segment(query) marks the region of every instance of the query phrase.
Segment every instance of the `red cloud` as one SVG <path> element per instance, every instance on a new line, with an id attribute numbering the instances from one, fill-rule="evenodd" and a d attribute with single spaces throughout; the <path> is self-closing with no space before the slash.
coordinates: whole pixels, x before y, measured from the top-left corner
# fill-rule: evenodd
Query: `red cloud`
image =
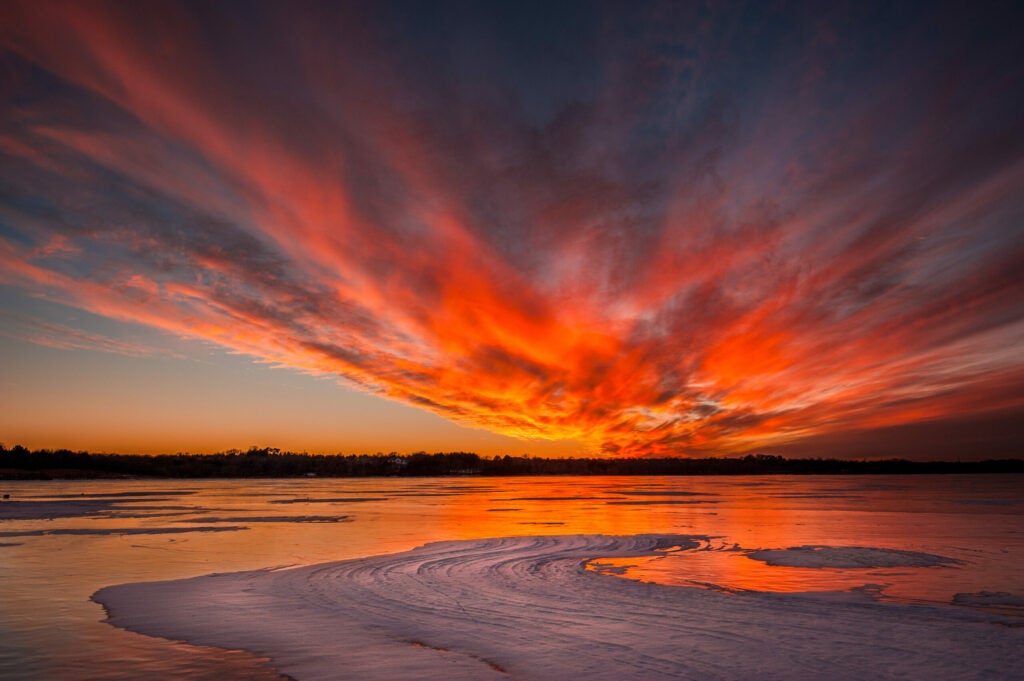
<path id="1" fill-rule="evenodd" d="M 378 38 L 367 35 L 338 46 L 328 30 L 300 14 L 302 45 L 273 35 L 285 78 L 257 54 L 258 72 L 228 34 L 221 48 L 181 5 L 158 5 L 139 12 L 115 3 L 8 3 L 3 41 L 7 50 L 64 80 L 81 97 L 115 108 L 129 123 L 93 122 L 26 109 L 18 134 L 0 138 L 4 148 L 58 187 L 67 185 L 97 199 L 82 217 L 90 228 L 73 232 L 14 209 L 12 220 L 48 245 L 32 249 L 2 242 L 0 274 L 5 281 L 100 314 L 211 341 L 276 364 L 343 377 L 356 385 L 473 425 L 520 437 L 580 440 L 606 452 L 637 455 L 744 451 L 826 433 L 939 419 L 1021 403 L 1020 394 L 1005 395 L 1002 376 L 1020 371 L 1021 312 L 1023 247 L 1019 238 L 998 243 L 1000 212 L 1019 208 L 1024 164 L 993 146 L 971 168 L 934 150 L 942 119 L 897 142 L 888 166 L 852 141 L 889 110 L 886 102 L 860 102 L 853 113 L 807 133 L 799 154 L 778 142 L 801 144 L 801 126 L 786 121 L 785 110 L 813 115 L 815 78 L 786 106 L 768 100 L 763 120 L 778 121 L 778 130 L 729 125 L 728 114 L 711 112 L 649 167 L 639 162 L 634 177 L 601 145 L 633 134 L 634 114 L 615 109 L 626 94 L 609 88 L 599 108 L 569 125 L 556 120 L 539 132 L 513 116 L 451 100 L 450 118 L 468 117 L 458 125 L 401 99 L 420 91 Z M 115 217 L 106 208 L 131 200 L 158 211 Z M 280 103 L 272 88 L 308 96 Z M 975 241 L 957 225 L 980 224 Z"/>

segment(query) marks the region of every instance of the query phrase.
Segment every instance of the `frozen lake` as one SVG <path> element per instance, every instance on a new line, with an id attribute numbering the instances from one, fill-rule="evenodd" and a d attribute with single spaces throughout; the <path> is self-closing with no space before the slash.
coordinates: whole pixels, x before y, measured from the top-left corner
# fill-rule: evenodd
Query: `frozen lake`
<path id="1" fill-rule="evenodd" d="M 408 664 L 422 674 L 436 663 L 452 678 L 542 678 L 538 669 L 572 672 L 574 645 L 589 650 L 587 676 L 672 677 L 746 678 L 761 668 L 789 678 L 815 677 L 808 660 L 835 668 L 873 639 L 876 620 L 898 628 L 886 634 L 910 678 L 931 678 L 934 666 L 950 669 L 950 678 L 1001 678 L 1024 669 L 1024 481 L 1018 476 L 737 477 L 621 477 L 0 482 L 0 555 L 0 679 L 280 678 L 273 665 L 300 679 L 324 673 L 315 641 L 337 623 L 307 619 L 360 603 L 363 628 L 350 634 L 368 655 Z M 153 638 L 110 625 L 92 595 L 102 587 L 259 570 L 186 583 L 205 601 L 188 602 L 182 582 L 154 589 L 113 589 L 98 598 L 116 602 L 114 621 L 140 630 L 271 655 L 275 665 L 255 654 Z M 779 641 L 815 640 L 822 646 L 799 653 L 802 667 L 787 675 L 787 656 L 733 661 L 702 660 L 703 653 L 729 654 L 730 636 L 741 649 L 768 650 Z M 303 651 L 270 641 L 251 646 L 243 636 L 253 621 L 265 622 L 268 637 L 294 626 L 308 644 Z M 221 640 L 210 640 L 198 613 L 213 594 L 234 594 L 206 617 L 220 617 Z M 324 678 L 367 678 L 363 673 L 336 667 Z M 682 641 L 694 645 L 686 661 L 671 657 Z M 264 569 L 336 562 L 334 566 L 268 572 Z M 941 642 L 957 631 L 963 652 Z M 918 635 L 918 658 L 905 654 Z M 849 671 L 881 670 L 856 662 Z M 671 626 L 659 625 L 659 613 L 672 618 Z M 830 647 L 829 635 L 851 647 Z M 548 537 L 488 542 L 479 539 Z M 356 640 L 369 627 L 374 636 Z"/>

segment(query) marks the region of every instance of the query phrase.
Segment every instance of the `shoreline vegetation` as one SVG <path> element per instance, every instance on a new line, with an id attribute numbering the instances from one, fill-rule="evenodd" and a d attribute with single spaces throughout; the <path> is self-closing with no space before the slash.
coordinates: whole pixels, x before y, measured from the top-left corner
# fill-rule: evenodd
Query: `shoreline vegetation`
<path id="1" fill-rule="evenodd" d="M 1024 459 L 995 459 L 980 461 L 911 461 L 903 459 L 849 460 L 818 458 L 792 458 L 763 454 L 729 458 L 642 458 L 620 459 L 586 458 L 543 458 L 526 455 L 483 457 L 471 452 L 362 454 L 356 455 L 295 453 L 272 447 L 252 447 L 245 451 L 234 450 L 213 454 L 128 455 L 42 449 L 33 451 L 19 445 L 10 448 L 0 445 L 0 479 L 15 480 L 157 478 L 399 477 L 475 476 L 616 475 L 682 476 L 711 475 L 980 474 L 1024 473 Z"/>

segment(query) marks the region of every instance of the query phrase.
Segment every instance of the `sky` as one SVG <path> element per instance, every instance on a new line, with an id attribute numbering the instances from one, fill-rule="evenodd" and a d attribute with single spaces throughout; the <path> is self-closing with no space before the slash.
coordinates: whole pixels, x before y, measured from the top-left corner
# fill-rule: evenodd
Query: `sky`
<path id="1" fill-rule="evenodd" d="M 447 451 L 554 456 L 727 456 L 755 452 L 819 456 L 983 459 L 1024 453 L 1024 47 L 1020 3 L 772 3 L 124 2 L 5 0 L 0 8 L 0 439 L 4 444 L 139 453 L 208 452 L 259 444 L 314 452 Z"/>

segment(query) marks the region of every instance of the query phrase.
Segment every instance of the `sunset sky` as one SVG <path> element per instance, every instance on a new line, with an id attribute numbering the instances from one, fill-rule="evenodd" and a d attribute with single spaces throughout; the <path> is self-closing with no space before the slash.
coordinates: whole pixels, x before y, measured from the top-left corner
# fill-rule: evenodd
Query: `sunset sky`
<path id="1" fill-rule="evenodd" d="M 1024 13 L 1019 3 L 525 3 L 75 2 L 5 0 L 0 6 L 0 443 L 120 452 L 208 452 L 256 444 L 316 452 L 472 450 L 486 455 L 719 456 L 755 452 L 824 456 L 974 459 L 1024 454 Z"/>

